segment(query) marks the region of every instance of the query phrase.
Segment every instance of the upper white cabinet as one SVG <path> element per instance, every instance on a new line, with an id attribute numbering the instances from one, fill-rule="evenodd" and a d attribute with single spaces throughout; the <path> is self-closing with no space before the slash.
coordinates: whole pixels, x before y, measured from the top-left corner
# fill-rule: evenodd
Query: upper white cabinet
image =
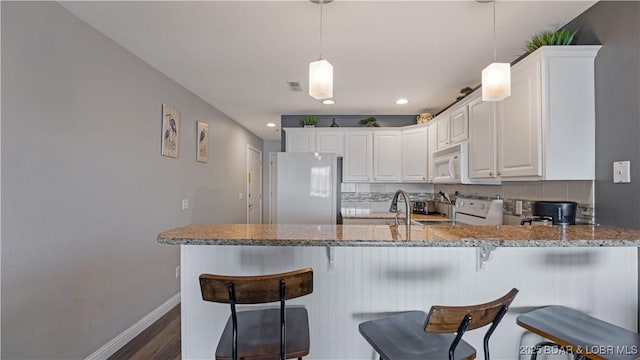
<path id="1" fill-rule="evenodd" d="M 496 104 L 493 102 L 483 102 L 479 93 L 468 105 L 469 122 L 468 167 L 468 174 L 470 179 L 494 179 L 498 177 L 497 164 L 497 147 L 496 118 L 495 114 Z"/>
<path id="2" fill-rule="evenodd" d="M 437 127 L 435 123 L 430 123 L 427 129 L 428 134 L 427 147 L 428 148 L 427 155 L 427 182 L 433 182 L 434 178 L 433 163 L 433 158 L 432 154 L 437 150 Z"/>
<path id="3" fill-rule="evenodd" d="M 469 100 L 468 98 L 456 104 L 444 112 L 435 119 L 433 121 L 437 129 L 437 149 L 442 149 L 462 142 L 468 139 L 468 112 L 467 105 Z"/>
<path id="4" fill-rule="evenodd" d="M 452 113 L 450 117 L 450 129 L 451 143 L 454 144 L 460 143 L 468 138 L 468 115 L 467 106 L 463 105 L 462 107 L 455 109 Z"/>
<path id="5" fill-rule="evenodd" d="M 334 128 L 285 128 L 286 138 L 286 152 L 312 152 L 335 153 L 340 156 L 344 156 L 344 135 L 342 131 Z"/>
<path id="6" fill-rule="evenodd" d="M 323 153 L 335 153 L 340 156 L 344 156 L 344 136 L 342 132 L 338 130 L 321 130 L 317 129 L 315 136 L 315 151 Z"/>
<path id="7" fill-rule="evenodd" d="M 315 152 L 315 131 L 312 129 L 286 129 L 286 152 Z"/>
<path id="8" fill-rule="evenodd" d="M 525 180 L 591 180 L 595 178 L 595 103 L 594 60 L 601 46 L 543 46 L 512 67 L 512 96 L 498 104 L 499 144 L 501 143 L 499 164 L 502 179 Z"/>
<path id="9" fill-rule="evenodd" d="M 415 181 L 420 182 L 425 182 L 428 178 L 428 155 L 429 151 L 428 144 L 428 127 L 423 125 L 416 125 L 402 130 L 402 160 L 401 167 L 402 171 L 401 181 L 411 182 Z"/>
<path id="10" fill-rule="evenodd" d="M 397 161 L 401 158 L 402 152 L 402 132 L 399 130 L 377 130 L 373 132 L 373 180 L 383 182 L 399 182 L 401 179 L 401 161 Z"/>
<path id="11" fill-rule="evenodd" d="M 511 96 L 497 103 L 482 102 L 479 98 L 469 102 L 469 176 L 473 179 L 498 178 L 503 181 L 518 180 L 590 180 L 595 178 L 595 114 L 594 59 L 601 46 L 546 46 L 537 50 L 512 67 L 512 91 Z"/>
<path id="12" fill-rule="evenodd" d="M 343 171 L 343 182 L 370 182 L 372 179 L 372 146 L 373 134 L 371 130 L 354 130 L 344 131 L 344 148 Z"/>
<path id="13" fill-rule="evenodd" d="M 435 126 L 437 130 L 437 149 L 442 149 L 447 147 L 451 145 L 450 126 L 450 115 L 446 114 L 440 118 L 435 120 Z"/>

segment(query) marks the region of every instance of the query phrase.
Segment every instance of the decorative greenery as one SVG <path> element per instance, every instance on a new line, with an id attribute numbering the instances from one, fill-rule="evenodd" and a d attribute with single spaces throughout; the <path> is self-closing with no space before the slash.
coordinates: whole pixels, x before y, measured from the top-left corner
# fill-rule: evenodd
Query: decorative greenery
<path id="1" fill-rule="evenodd" d="M 310 125 L 315 126 L 318 122 L 318 117 L 316 116 L 303 116 L 300 121 L 301 125 L 306 126 L 306 125 Z"/>
<path id="2" fill-rule="evenodd" d="M 359 124 L 368 126 L 369 127 L 380 127 L 380 125 L 378 123 L 376 118 L 374 117 L 368 117 L 370 118 L 361 119 L 359 122 Z"/>
<path id="3" fill-rule="evenodd" d="M 538 34 L 534 35 L 526 44 L 526 48 L 527 52 L 533 52 L 538 48 L 545 45 L 568 45 L 572 42 L 577 31 L 572 32 L 567 29 L 562 29 L 555 32 L 545 32 Z"/>
<path id="4" fill-rule="evenodd" d="M 458 96 L 456 100 L 458 101 L 462 99 L 470 94 L 474 91 L 474 89 L 468 86 L 460 90 L 461 96 Z"/>

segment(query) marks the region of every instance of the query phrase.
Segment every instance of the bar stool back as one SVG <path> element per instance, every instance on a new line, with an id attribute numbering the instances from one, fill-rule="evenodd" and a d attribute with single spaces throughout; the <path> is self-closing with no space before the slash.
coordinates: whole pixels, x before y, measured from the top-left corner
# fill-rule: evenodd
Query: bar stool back
<path id="1" fill-rule="evenodd" d="M 231 313 L 217 347 L 216 360 L 260 359 L 265 360 L 285 359 L 306 356 L 309 352 L 309 336 L 308 315 L 305 308 L 285 308 L 285 300 L 291 299 L 307 295 L 313 292 L 313 270 L 307 268 L 284 273 L 256 276 L 233 276 L 209 274 L 201 274 L 199 278 L 203 300 L 220 303 L 230 303 Z M 267 309 L 236 312 L 236 304 L 260 304 L 280 301 L 280 309 Z"/>
<path id="2" fill-rule="evenodd" d="M 440 360 L 446 358 L 450 360 L 459 359 L 475 359 L 476 353 L 474 348 L 461 339 L 466 331 L 476 329 L 491 324 L 484 337 L 484 359 L 489 360 L 489 339 L 519 291 L 514 288 L 505 295 L 498 299 L 487 303 L 470 306 L 432 306 L 428 314 L 420 311 L 414 311 L 363 323 L 359 325 L 360 332 L 378 353 L 381 359 L 391 360 L 396 359 L 427 359 Z"/>

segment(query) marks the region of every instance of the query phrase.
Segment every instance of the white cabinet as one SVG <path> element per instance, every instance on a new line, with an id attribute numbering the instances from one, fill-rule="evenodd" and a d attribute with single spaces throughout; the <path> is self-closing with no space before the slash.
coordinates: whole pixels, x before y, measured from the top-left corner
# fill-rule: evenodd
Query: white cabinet
<path id="1" fill-rule="evenodd" d="M 450 146 L 451 142 L 450 133 L 450 115 L 446 114 L 440 118 L 435 120 L 435 126 L 437 130 L 437 149 L 442 149 L 446 147 Z"/>
<path id="2" fill-rule="evenodd" d="M 370 182 L 372 179 L 372 132 L 369 130 L 350 130 L 344 132 L 344 148 L 343 171 L 343 182 Z"/>
<path id="3" fill-rule="evenodd" d="M 461 102 L 456 104 L 451 108 L 434 120 L 437 128 L 437 148 L 442 149 L 461 142 L 468 139 L 468 115 L 467 104 L 469 100 L 467 98 Z"/>
<path id="4" fill-rule="evenodd" d="M 403 133 L 399 130 L 377 130 L 373 132 L 373 180 L 378 182 L 399 182 L 401 179 L 401 166 L 402 146 L 401 142 Z"/>
<path id="5" fill-rule="evenodd" d="M 497 147 L 496 118 L 495 114 L 496 104 L 493 102 L 483 102 L 480 96 L 476 96 L 468 105 L 469 120 L 468 173 L 470 179 L 494 179 L 498 176 L 497 165 Z"/>
<path id="6" fill-rule="evenodd" d="M 512 83 L 511 96 L 497 103 L 482 102 L 479 98 L 469 102 L 469 178 L 474 179 L 488 179 L 497 177 L 503 181 L 548 180 L 591 180 L 595 178 L 595 105 L 594 60 L 601 46 L 543 46 L 512 67 Z"/>
<path id="7" fill-rule="evenodd" d="M 417 181 L 418 182 L 423 182 L 427 181 L 428 171 L 428 155 L 429 151 L 428 144 L 428 127 L 421 124 L 420 126 L 407 128 L 402 130 L 402 160 L 401 165 L 402 173 L 401 180 L 409 182 Z"/>
<path id="8" fill-rule="evenodd" d="M 515 65 L 512 70 L 512 96 L 498 104 L 499 166 L 503 180 L 591 180 L 595 178 L 595 95 L 594 60 L 601 46 L 543 46 Z"/>
<path id="9" fill-rule="evenodd" d="M 434 170 L 433 158 L 432 154 L 437 150 L 437 126 L 435 123 L 431 123 L 427 128 L 428 132 L 428 136 L 427 145 L 428 149 L 427 154 L 427 159 L 428 163 L 427 168 L 427 176 L 428 182 L 433 182 L 434 178 Z"/>
<path id="10" fill-rule="evenodd" d="M 322 153 L 335 153 L 339 156 L 344 156 L 344 136 L 342 132 L 338 130 L 316 130 L 315 139 L 315 151 Z"/>
<path id="11" fill-rule="evenodd" d="M 498 104 L 499 147 L 498 151 L 500 155 L 499 160 L 500 175 L 504 177 L 542 177 L 542 147 L 541 86 L 541 60 L 536 60 L 522 66 L 512 72 L 512 95 Z"/>
<path id="12" fill-rule="evenodd" d="M 334 128 L 326 128 L 322 129 L 314 128 L 285 128 L 286 138 L 286 152 L 312 152 L 335 153 L 340 156 L 344 156 L 344 136 L 342 131 Z"/>
<path id="13" fill-rule="evenodd" d="M 468 116 L 467 105 L 464 105 L 459 108 L 453 111 L 450 117 L 450 130 L 451 144 L 456 144 L 468 139 Z"/>
<path id="14" fill-rule="evenodd" d="M 286 152 L 315 152 L 315 129 L 285 129 L 286 135 Z"/>

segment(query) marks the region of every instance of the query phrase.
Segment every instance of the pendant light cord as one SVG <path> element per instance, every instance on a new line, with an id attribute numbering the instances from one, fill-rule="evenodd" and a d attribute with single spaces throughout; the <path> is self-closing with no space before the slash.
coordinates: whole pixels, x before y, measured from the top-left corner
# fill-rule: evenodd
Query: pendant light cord
<path id="1" fill-rule="evenodd" d="M 320 1 L 320 59 L 322 59 L 323 45 L 323 1 Z"/>
<path id="2" fill-rule="evenodd" d="M 493 14 L 493 58 L 494 62 L 497 62 L 496 47 L 496 13 L 495 8 L 496 0 L 493 0 L 492 2 Z"/>

